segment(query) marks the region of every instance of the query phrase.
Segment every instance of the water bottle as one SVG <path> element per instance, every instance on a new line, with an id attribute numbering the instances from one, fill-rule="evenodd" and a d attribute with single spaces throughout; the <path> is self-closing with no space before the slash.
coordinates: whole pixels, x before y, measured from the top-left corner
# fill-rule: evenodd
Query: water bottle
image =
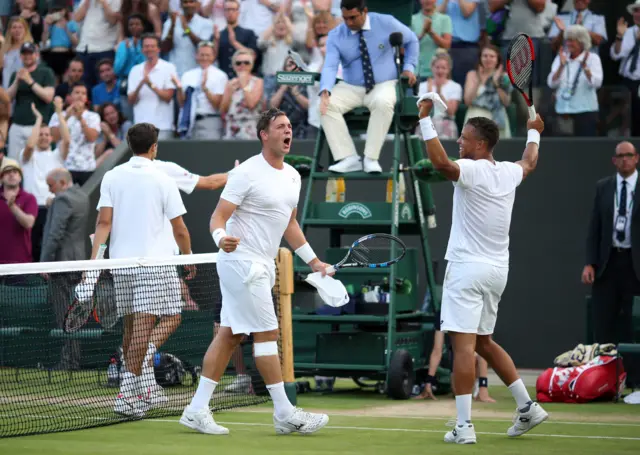
<path id="1" fill-rule="evenodd" d="M 119 370 L 117 365 L 117 361 L 115 358 L 111 358 L 110 363 L 108 367 L 107 373 L 108 381 L 107 383 L 108 387 L 119 387 Z"/>
<path id="2" fill-rule="evenodd" d="M 432 297 L 431 293 L 430 288 L 428 288 L 424 298 L 422 307 L 421 311 L 424 313 L 428 313 L 430 309 L 432 302 Z"/>

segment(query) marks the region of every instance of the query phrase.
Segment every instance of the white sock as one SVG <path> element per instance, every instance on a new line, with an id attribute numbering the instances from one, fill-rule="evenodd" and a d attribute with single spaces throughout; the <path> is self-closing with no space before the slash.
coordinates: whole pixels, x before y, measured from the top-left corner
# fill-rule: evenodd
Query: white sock
<path id="1" fill-rule="evenodd" d="M 524 384 L 522 379 L 518 379 L 510 385 L 508 387 L 512 394 L 516 402 L 519 409 L 524 407 L 531 401 L 532 401 Z"/>
<path id="2" fill-rule="evenodd" d="M 278 383 L 266 386 L 274 403 L 274 412 L 278 420 L 287 420 L 293 413 L 295 408 L 294 407 L 289 400 L 286 394 L 283 382 Z"/>
<path id="3" fill-rule="evenodd" d="M 200 376 L 198 387 L 194 396 L 191 401 L 190 406 L 193 410 L 204 409 L 209 409 L 209 403 L 216 387 L 219 383 L 203 376 Z"/>
<path id="4" fill-rule="evenodd" d="M 457 417 L 457 425 L 461 425 L 468 424 L 471 420 L 472 398 L 472 394 L 467 394 L 465 395 L 458 395 L 455 397 L 456 401 Z"/>
<path id="5" fill-rule="evenodd" d="M 138 381 L 139 377 L 134 375 L 133 373 L 127 371 L 122 374 L 120 389 L 120 393 L 125 397 L 130 397 L 135 396 L 138 388 Z"/>
<path id="6" fill-rule="evenodd" d="M 153 358 L 157 350 L 156 346 L 152 343 L 148 343 L 148 348 L 143 361 L 142 371 L 144 386 L 146 387 L 150 387 L 156 384 L 154 369 L 153 364 Z"/>

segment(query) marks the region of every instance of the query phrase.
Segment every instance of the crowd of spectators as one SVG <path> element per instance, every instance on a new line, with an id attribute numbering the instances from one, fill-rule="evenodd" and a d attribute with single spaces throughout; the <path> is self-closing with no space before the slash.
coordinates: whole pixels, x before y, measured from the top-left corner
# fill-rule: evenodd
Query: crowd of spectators
<path id="1" fill-rule="evenodd" d="M 0 60 L 2 83 L 0 90 L 0 157 L 3 161 L 1 197 L 16 180 L 21 181 L 21 191 L 33 195 L 36 204 L 29 203 L 33 221 L 25 210 L 11 210 L 5 198 L 0 201 L 7 208 L 0 223 L 12 222 L 16 230 L 32 229 L 30 258 L 38 262 L 44 222 L 53 194 L 47 187 L 47 177 L 54 169 L 67 168 L 75 184 L 82 185 L 124 139 L 129 126 L 140 121 L 154 123 L 161 131 L 161 139 L 256 139 L 255 123 L 260 111 L 271 106 L 284 110 L 292 121 L 295 138 L 315 138 L 321 123 L 318 87 L 276 85 L 276 72 L 289 69 L 288 50 L 298 51 L 311 71 L 322 71 L 328 33 L 341 22 L 340 0 L 5 0 L 0 3 Z M 501 129 L 501 138 L 520 134 L 516 126 L 526 113 L 520 96 L 514 96 L 505 69 L 504 57 L 510 39 L 521 32 L 532 36 L 537 53 L 545 46 L 553 53 L 547 65 L 536 64 L 534 102 L 554 116 L 548 132 L 555 135 L 640 135 L 640 122 L 631 123 L 625 109 L 639 116 L 640 52 L 640 0 L 628 5 L 628 18 L 608 19 L 589 10 L 590 0 L 416 0 L 411 26 L 419 41 L 418 92 L 437 91 L 447 103 L 447 111 L 437 112 L 434 122 L 442 138 L 456 138 L 466 117 L 482 115 L 495 119 Z M 631 96 L 623 99 L 614 94 L 602 95 L 603 73 L 601 58 L 620 61 L 620 74 Z M 607 36 L 606 21 L 616 20 L 616 36 Z M 17 262 L 2 250 L 0 262 Z M 604 122 L 600 103 L 608 103 Z"/>

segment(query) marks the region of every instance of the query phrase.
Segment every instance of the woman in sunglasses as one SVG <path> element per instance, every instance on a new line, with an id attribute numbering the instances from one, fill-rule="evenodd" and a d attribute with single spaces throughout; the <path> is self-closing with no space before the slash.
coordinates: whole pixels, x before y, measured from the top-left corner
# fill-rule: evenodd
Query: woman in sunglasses
<path id="1" fill-rule="evenodd" d="M 254 63 L 254 54 L 247 50 L 239 50 L 232 57 L 233 67 L 236 77 L 227 82 L 220 106 L 220 112 L 226 115 L 226 122 L 224 139 L 255 139 L 257 134 L 256 126 L 261 111 L 265 107 L 263 98 L 264 86 L 262 79 L 251 74 Z"/>

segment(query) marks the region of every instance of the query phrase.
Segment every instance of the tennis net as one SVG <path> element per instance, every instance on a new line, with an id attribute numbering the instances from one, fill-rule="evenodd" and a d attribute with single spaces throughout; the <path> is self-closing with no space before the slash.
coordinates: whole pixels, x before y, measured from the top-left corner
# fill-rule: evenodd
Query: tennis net
<path id="1" fill-rule="evenodd" d="M 154 378 L 165 398 L 151 401 L 154 405 L 143 417 L 150 418 L 180 414 L 191 399 L 197 386 L 203 357 L 214 335 L 214 323 L 220 321 L 221 297 L 216 265 L 216 253 L 165 258 L 115 259 L 92 261 L 0 265 L 0 437 L 56 432 L 113 424 L 137 418 L 119 415 L 114 407 L 125 370 L 131 370 L 129 363 L 137 346 L 138 358 L 142 350 L 154 366 L 142 371 L 146 388 Z M 269 400 L 269 395 L 255 367 L 252 354 L 252 341 L 250 336 L 235 353 L 210 403 L 213 411 L 258 404 Z M 145 317 L 146 324 L 128 325 L 118 312 L 126 305 L 132 305 L 135 312 L 170 313 L 156 319 L 156 326 Z M 276 284 L 273 290 L 276 311 L 280 315 L 280 279 L 282 270 L 278 270 Z M 130 354 L 123 356 L 123 337 L 125 323 L 131 336 L 124 348 Z M 147 342 L 157 344 L 155 354 Z"/>

